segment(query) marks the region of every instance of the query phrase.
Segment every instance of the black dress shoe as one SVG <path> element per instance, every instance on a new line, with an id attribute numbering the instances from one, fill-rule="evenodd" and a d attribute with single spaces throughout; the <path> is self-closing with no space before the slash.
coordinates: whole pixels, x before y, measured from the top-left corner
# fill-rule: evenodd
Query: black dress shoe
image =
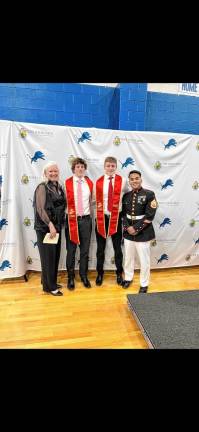
<path id="1" fill-rule="evenodd" d="M 75 288 L 74 278 L 73 277 L 69 277 L 68 280 L 67 286 L 69 290 L 74 290 Z"/>
<path id="2" fill-rule="evenodd" d="M 148 288 L 148 286 L 144 287 L 140 286 L 139 294 L 140 293 L 146 293 Z"/>
<path id="3" fill-rule="evenodd" d="M 122 288 L 127 289 L 130 285 L 132 281 L 129 281 L 123 280 L 122 285 L 121 283 Z"/>
<path id="4" fill-rule="evenodd" d="M 82 281 L 84 286 L 87 288 L 91 288 L 91 286 L 90 282 L 87 277 L 81 277 L 81 281 Z"/>
<path id="5" fill-rule="evenodd" d="M 117 279 L 117 283 L 118 285 L 122 285 L 123 279 L 121 274 L 118 274 L 117 277 L 116 281 Z"/>
<path id="6" fill-rule="evenodd" d="M 51 291 L 49 291 L 51 295 L 52 294 L 54 296 L 63 296 L 63 293 L 59 291 L 55 292 Z"/>
<path id="7" fill-rule="evenodd" d="M 103 274 L 98 274 L 96 280 L 96 285 L 101 286 L 103 281 Z"/>

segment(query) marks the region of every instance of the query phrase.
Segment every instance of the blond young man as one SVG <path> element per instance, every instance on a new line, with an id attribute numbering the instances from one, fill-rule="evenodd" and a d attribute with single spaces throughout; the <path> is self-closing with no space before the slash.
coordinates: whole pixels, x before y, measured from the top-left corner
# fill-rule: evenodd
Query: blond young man
<path id="1" fill-rule="evenodd" d="M 122 219 L 121 215 L 123 194 L 128 191 L 128 187 L 127 180 L 118 174 L 116 174 L 117 166 L 117 158 L 110 156 L 104 160 L 104 174 L 96 181 L 94 191 L 96 203 L 96 229 L 97 251 L 96 255 L 97 257 L 97 264 L 96 268 L 97 272 L 96 285 L 102 285 L 103 279 L 106 241 L 107 237 L 111 237 L 114 250 L 114 254 L 116 269 L 116 280 L 119 285 L 121 285 L 123 280 L 122 277 L 123 267 L 122 263 L 123 257 L 121 246 L 122 236 Z"/>

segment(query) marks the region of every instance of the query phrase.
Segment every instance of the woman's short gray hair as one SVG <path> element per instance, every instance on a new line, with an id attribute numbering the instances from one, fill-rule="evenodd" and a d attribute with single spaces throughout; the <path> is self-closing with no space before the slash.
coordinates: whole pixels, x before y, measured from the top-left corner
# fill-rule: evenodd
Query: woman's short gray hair
<path id="1" fill-rule="evenodd" d="M 46 176 L 46 170 L 52 166 L 56 165 L 58 169 L 59 172 L 59 168 L 57 162 L 53 161 L 49 161 L 43 168 L 42 175 L 42 181 L 47 182 L 48 180 L 48 178 Z"/>

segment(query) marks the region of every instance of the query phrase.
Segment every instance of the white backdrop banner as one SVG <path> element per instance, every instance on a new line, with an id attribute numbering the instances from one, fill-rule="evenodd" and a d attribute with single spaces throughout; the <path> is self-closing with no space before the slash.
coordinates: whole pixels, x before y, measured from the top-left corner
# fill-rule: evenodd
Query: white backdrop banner
<path id="1" fill-rule="evenodd" d="M 172 133 L 150 132 L 117 131 L 104 129 L 57 126 L 6 121 L 0 121 L 0 180 L 1 200 L 0 223 L 0 278 L 18 277 L 24 275 L 27 270 L 41 270 L 34 224 L 32 203 L 34 190 L 41 179 L 42 168 L 50 160 L 56 161 L 60 168 L 61 181 L 72 175 L 71 166 L 72 159 L 78 156 L 87 160 L 89 177 L 94 180 L 103 174 L 103 167 L 105 156 L 115 156 L 118 161 L 118 171 L 122 176 L 127 177 L 130 170 L 137 169 L 142 172 L 143 186 L 154 191 L 159 204 L 154 223 L 156 235 L 156 241 L 151 241 L 151 268 L 164 268 L 199 265 L 199 136 Z M 89 257 L 89 269 L 96 269 L 96 246 L 94 222 Z M 110 237 L 107 241 L 105 268 L 115 270 L 114 255 Z M 62 235 L 62 247 L 59 270 L 65 270 L 66 252 L 64 229 Z M 77 252 L 76 263 L 78 269 L 79 252 Z M 139 268 L 138 260 L 135 268 Z"/>

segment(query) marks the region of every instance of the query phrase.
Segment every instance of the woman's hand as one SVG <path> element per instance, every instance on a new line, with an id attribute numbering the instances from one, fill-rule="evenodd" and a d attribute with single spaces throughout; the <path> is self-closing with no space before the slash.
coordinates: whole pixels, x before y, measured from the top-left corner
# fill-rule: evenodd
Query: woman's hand
<path id="1" fill-rule="evenodd" d="M 48 226 L 50 231 L 50 238 L 54 238 L 55 237 L 57 232 L 52 222 L 50 222 Z"/>

